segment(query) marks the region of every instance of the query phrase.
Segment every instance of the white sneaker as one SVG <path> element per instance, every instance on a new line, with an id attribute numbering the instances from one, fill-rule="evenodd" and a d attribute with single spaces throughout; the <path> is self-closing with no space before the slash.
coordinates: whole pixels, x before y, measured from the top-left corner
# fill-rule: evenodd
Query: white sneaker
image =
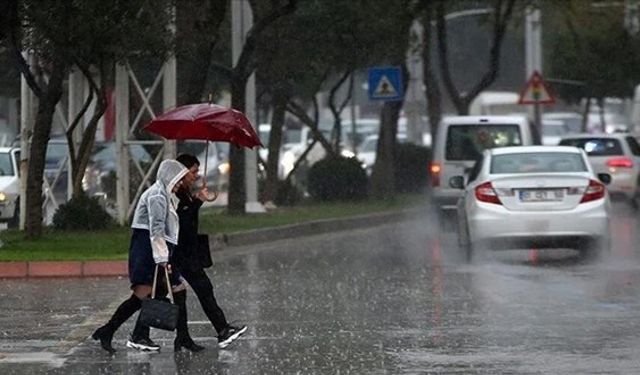
<path id="1" fill-rule="evenodd" d="M 225 329 L 218 338 L 218 348 L 225 348 L 241 335 L 246 332 L 248 326 L 244 326 L 238 327 L 230 326 Z"/>
<path id="2" fill-rule="evenodd" d="M 126 344 L 127 347 L 138 350 L 143 351 L 160 351 L 160 346 L 154 343 L 151 339 L 147 338 L 142 338 L 140 339 L 129 339 Z"/>

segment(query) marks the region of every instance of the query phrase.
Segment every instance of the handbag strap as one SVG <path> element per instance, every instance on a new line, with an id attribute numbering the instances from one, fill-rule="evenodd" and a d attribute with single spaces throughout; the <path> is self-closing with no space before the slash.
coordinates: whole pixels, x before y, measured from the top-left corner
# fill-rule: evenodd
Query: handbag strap
<path id="1" fill-rule="evenodd" d="M 172 287 L 169 279 L 167 267 L 163 267 L 165 272 L 165 278 L 169 296 L 169 298 L 172 304 L 174 304 L 174 300 L 172 291 Z M 154 277 L 152 287 L 151 299 L 155 299 L 156 290 L 157 278 L 159 265 L 157 263 L 154 272 Z"/>
<path id="2" fill-rule="evenodd" d="M 154 272 L 154 275 L 152 287 L 151 299 L 154 299 L 155 297 L 156 292 L 156 288 L 158 269 L 159 265 L 156 264 Z"/>
<path id="3" fill-rule="evenodd" d="M 169 279 L 167 267 L 164 267 L 165 273 L 165 275 L 169 297 L 170 300 L 172 304 L 174 304 L 174 300 L 172 290 L 172 286 Z"/>

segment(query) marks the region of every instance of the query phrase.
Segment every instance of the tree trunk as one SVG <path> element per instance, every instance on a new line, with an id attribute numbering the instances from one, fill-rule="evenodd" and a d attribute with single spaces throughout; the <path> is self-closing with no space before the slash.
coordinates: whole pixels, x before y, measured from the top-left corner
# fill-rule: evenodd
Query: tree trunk
<path id="1" fill-rule="evenodd" d="M 184 0 L 177 3 L 176 15 L 178 47 L 177 52 L 179 76 L 185 77 L 178 93 L 178 105 L 202 102 L 207 93 L 205 91 L 208 81 L 208 75 L 211 64 L 214 49 L 220 38 L 220 25 L 224 21 L 228 6 L 228 0 L 209 0 L 205 1 L 199 0 Z M 182 44 L 183 39 L 188 43 Z M 198 13 L 194 18 L 194 11 Z"/>
<path id="2" fill-rule="evenodd" d="M 282 139 L 285 115 L 288 101 L 288 97 L 284 95 L 275 94 L 274 99 L 274 111 L 272 116 L 270 133 L 269 137 L 268 146 L 269 151 L 266 168 L 266 179 L 264 189 L 264 194 L 263 198 L 265 202 L 274 201 L 277 194 L 279 178 L 279 166 L 280 148 L 282 143 Z"/>
<path id="3" fill-rule="evenodd" d="M 469 112 L 469 104 L 478 94 L 490 86 L 497 79 L 500 69 L 500 58 L 502 46 L 507 27 L 512 17 L 516 0 L 505 0 L 494 3 L 493 19 L 492 24 L 492 38 L 488 63 L 486 72 L 481 76 L 479 81 L 466 93 L 462 94 L 455 86 L 449 60 L 445 12 L 445 1 L 439 2 L 436 11 L 436 18 L 437 34 L 440 69 L 444 85 L 449 95 L 457 110 L 458 114 L 466 116 Z"/>
<path id="4" fill-rule="evenodd" d="M 82 183 L 85 171 L 89 161 L 95 140 L 99 119 L 103 116 L 106 110 L 106 100 L 98 99 L 94 113 L 83 134 L 83 138 L 76 157 L 72 162 L 72 171 L 73 197 L 78 197 L 84 194 Z M 100 96 L 104 97 L 104 92 Z"/>
<path id="5" fill-rule="evenodd" d="M 81 142 L 76 151 L 76 146 L 73 140 L 73 134 L 78 126 L 93 95 L 89 95 L 83 109 L 67 131 L 67 137 L 69 148 L 69 156 L 71 160 L 72 191 L 73 197 L 79 197 L 84 194 L 82 183 L 95 141 L 95 137 L 100 119 L 104 114 L 107 108 L 107 95 L 106 78 L 108 73 L 104 63 L 101 63 L 99 72 L 100 82 L 99 88 L 95 81 L 91 69 L 87 66 L 78 66 L 86 78 L 91 88 L 91 93 L 95 93 L 96 102 L 93 115 L 85 129 L 83 130 Z M 106 64 L 111 68 L 108 70 L 113 71 L 114 64 Z"/>
<path id="6" fill-rule="evenodd" d="M 244 112 L 246 103 L 246 85 L 250 76 L 255 70 L 254 52 L 258 43 L 258 39 L 265 28 L 282 17 L 294 12 L 297 4 L 297 0 L 289 0 L 280 7 L 273 7 L 270 12 L 260 19 L 255 19 L 253 25 L 247 34 L 242 50 L 234 66 L 231 81 L 232 108 Z M 228 205 L 227 210 L 229 214 L 244 214 L 246 202 L 245 173 L 245 153 L 242 148 L 231 146 L 229 159 L 231 167 L 229 179 Z"/>
<path id="7" fill-rule="evenodd" d="M 394 175 L 393 161 L 395 153 L 395 141 L 397 130 L 397 122 L 402 105 L 402 102 L 388 102 L 383 105 L 381 112 L 381 126 L 378 141 L 376 158 L 371 177 L 371 193 L 374 198 L 384 200 L 394 197 L 395 176 Z"/>
<path id="8" fill-rule="evenodd" d="M 381 112 L 381 123 L 376 152 L 376 158 L 371 177 L 371 194 L 376 199 L 387 199 L 392 198 L 395 194 L 395 182 L 394 167 L 396 136 L 400 112 L 403 106 L 403 101 L 393 101 L 384 103 Z M 401 64 L 403 81 L 403 88 L 408 81 L 408 70 L 405 63 Z"/>
<path id="9" fill-rule="evenodd" d="M 26 236 L 31 239 L 41 237 L 43 226 L 43 178 L 47 145 L 49 140 L 55 108 L 62 95 L 62 88 L 65 69 L 64 64 L 54 61 L 52 64 L 53 69 L 47 85 L 43 85 L 43 91 L 39 98 L 39 106 L 35 124 L 33 129 L 28 166 L 27 188 L 26 195 L 26 208 L 27 212 L 25 224 Z"/>

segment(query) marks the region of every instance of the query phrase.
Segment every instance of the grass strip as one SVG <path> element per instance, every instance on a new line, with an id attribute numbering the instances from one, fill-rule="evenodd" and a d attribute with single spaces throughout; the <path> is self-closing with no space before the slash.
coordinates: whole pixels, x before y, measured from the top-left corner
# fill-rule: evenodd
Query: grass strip
<path id="1" fill-rule="evenodd" d="M 48 229 L 39 240 L 25 240 L 23 232 L 12 230 L 0 232 L 0 240 L 4 244 L 0 249 L 0 261 L 39 261 L 126 260 L 128 256 L 130 229 L 126 227 L 117 227 L 105 231 L 83 232 L 61 232 Z M 426 204 L 426 195 L 401 195 L 391 200 L 383 201 L 370 200 L 361 202 L 315 203 L 303 204 L 293 207 L 280 207 L 272 211 L 260 214 L 227 215 L 222 208 L 202 208 L 200 218 L 200 231 L 208 234 L 232 233 L 255 229 L 267 228 L 332 218 L 341 218 L 379 212 L 394 211 Z"/>

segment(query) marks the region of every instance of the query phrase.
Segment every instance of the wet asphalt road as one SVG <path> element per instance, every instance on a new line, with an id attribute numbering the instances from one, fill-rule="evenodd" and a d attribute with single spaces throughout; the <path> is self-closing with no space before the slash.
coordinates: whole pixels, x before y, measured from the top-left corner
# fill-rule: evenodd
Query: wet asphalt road
<path id="1" fill-rule="evenodd" d="M 160 354 L 135 353 L 124 346 L 134 319 L 119 330 L 114 341 L 118 352 L 111 357 L 86 337 L 107 319 L 128 291 L 126 278 L 0 280 L 0 374 L 239 374 L 342 373 L 365 374 L 430 373 L 457 374 L 640 374 L 640 264 L 637 213 L 622 203 L 614 204 L 612 253 L 599 259 L 588 259 L 571 250 L 481 253 L 468 264 L 457 247 L 454 232 L 441 232 L 428 217 L 366 229 L 230 249 L 214 255 L 215 268 L 210 271 L 216 286 L 216 294 L 230 321 L 249 325 L 246 335 L 225 350 L 217 350 L 215 335 L 192 294 L 189 301 L 192 336 L 208 349 L 198 354 L 172 352 L 172 333 L 152 330 L 152 337 L 163 346 Z"/>

